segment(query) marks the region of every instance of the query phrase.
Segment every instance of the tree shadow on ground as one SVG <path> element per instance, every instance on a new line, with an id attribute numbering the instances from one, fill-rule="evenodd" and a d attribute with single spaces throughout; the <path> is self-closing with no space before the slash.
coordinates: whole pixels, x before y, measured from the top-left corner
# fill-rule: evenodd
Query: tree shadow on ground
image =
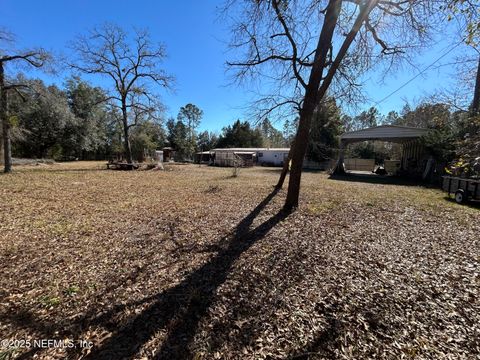
<path id="1" fill-rule="evenodd" d="M 59 324 L 50 322 L 40 321 L 29 309 L 20 309 L 14 313 L 0 314 L 2 322 L 14 324 L 19 327 L 27 327 L 36 334 L 41 334 L 41 338 L 46 339 L 50 339 L 54 338 L 56 334 L 55 331 Z M 27 349 L 29 350 L 14 358 L 18 360 L 25 360 L 34 358 L 34 355 L 42 350 L 40 347 L 34 347 Z M 0 359 L 3 359 L 0 353 Z M 9 359 L 8 355 L 5 359 Z"/>
<path id="2" fill-rule="evenodd" d="M 287 217 L 288 213 L 280 211 L 252 230 L 249 229 L 255 219 L 279 191 L 274 190 L 247 216 L 238 224 L 230 236 L 221 239 L 219 252 L 204 265 L 186 277 L 181 283 L 162 292 L 155 296 L 152 304 L 140 313 L 134 315 L 126 321 L 125 325 L 115 330 L 112 336 L 98 347 L 93 349 L 86 359 L 131 358 L 138 352 L 140 347 L 149 341 L 156 334 L 163 331 L 167 334 L 156 354 L 157 358 L 181 359 L 191 357 L 189 346 L 192 342 L 197 330 L 200 321 L 207 312 L 214 300 L 217 289 L 225 282 L 236 260 L 254 244 L 265 236 L 274 226 Z"/>

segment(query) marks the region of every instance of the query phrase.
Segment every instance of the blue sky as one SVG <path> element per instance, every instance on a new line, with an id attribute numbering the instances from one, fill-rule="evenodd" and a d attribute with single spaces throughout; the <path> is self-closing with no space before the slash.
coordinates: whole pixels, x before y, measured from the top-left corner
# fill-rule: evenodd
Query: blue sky
<path id="1" fill-rule="evenodd" d="M 225 72 L 225 63 L 229 58 L 226 45 L 230 35 L 226 24 L 218 21 L 217 7 L 222 4 L 222 0 L 185 1 L 149 0 L 128 1 L 124 0 L 0 0 L 0 16 L 5 27 L 17 35 L 18 47 L 41 46 L 56 52 L 68 52 L 66 46 L 76 35 L 84 33 L 91 28 L 104 22 L 114 22 L 127 29 L 133 26 L 150 30 L 153 39 L 163 42 L 166 46 L 168 57 L 165 62 L 165 69 L 176 77 L 175 92 L 161 92 L 163 102 L 167 107 L 167 115 L 175 116 L 179 108 L 189 102 L 194 103 L 204 110 L 204 118 L 199 128 L 218 131 L 238 118 L 245 118 L 245 108 L 251 97 L 245 89 L 229 85 L 230 80 Z M 377 106 L 383 114 L 391 110 L 400 110 L 404 103 L 404 99 L 412 101 L 432 92 L 437 88 L 445 87 L 454 74 L 447 66 L 439 69 L 431 69 L 394 95 Z M 365 78 L 365 90 L 370 100 L 364 104 L 358 104 L 358 110 L 366 109 L 382 99 L 417 74 L 418 70 L 410 67 L 406 67 L 383 79 L 375 72 Z M 438 39 L 431 48 L 416 59 L 417 67 L 421 70 L 433 62 L 449 44 L 449 39 Z M 47 80 L 61 84 L 67 75 L 63 74 L 56 78 Z M 448 62 L 460 49 L 445 57 L 440 63 Z M 283 124 L 276 123 L 277 128 Z"/>

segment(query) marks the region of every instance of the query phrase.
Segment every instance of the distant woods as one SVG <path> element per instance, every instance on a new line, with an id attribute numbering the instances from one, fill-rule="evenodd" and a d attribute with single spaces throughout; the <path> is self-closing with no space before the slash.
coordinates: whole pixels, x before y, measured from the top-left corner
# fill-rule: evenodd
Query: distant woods
<path id="1" fill-rule="evenodd" d="M 9 120 L 11 126 L 12 150 L 13 157 L 38 158 L 52 158 L 56 160 L 101 160 L 123 156 L 125 151 L 124 132 L 120 111 L 105 101 L 109 94 L 102 88 L 94 86 L 77 76 L 67 79 L 62 86 L 48 85 L 37 79 L 28 79 L 20 74 L 15 80 L 28 86 L 22 93 L 13 93 L 8 97 Z M 180 109 L 176 119 L 172 118 L 164 121 L 163 117 L 152 117 L 146 116 L 136 119 L 136 125 L 128 132 L 133 161 L 143 161 L 145 155 L 167 146 L 174 147 L 178 161 L 193 159 L 194 152 L 211 150 L 216 147 L 279 147 L 288 146 L 288 141 L 282 132 L 276 129 L 268 119 L 264 119 L 258 126 L 251 126 L 249 122 L 237 120 L 232 125 L 225 127 L 220 134 L 207 131 L 198 131 L 204 112 L 195 104 L 187 104 Z"/>
<path id="2" fill-rule="evenodd" d="M 79 78 L 75 77 L 66 81 L 62 89 L 54 85 L 46 86 L 41 80 L 26 80 L 32 90 L 10 98 L 9 111 L 14 133 L 13 155 L 17 157 L 38 158 L 51 158 L 59 160 L 87 159 L 85 160 L 104 159 L 123 153 L 123 130 L 118 120 L 119 113 L 103 101 L 106 96 L 105 92 L 100 88 L 92 86 Z M 143 148 L 156 148 L 164 139 L 163 130 L 160 125 L 151 119 L 143 119 L 138 122 L 138 126 L 132 131 L 132 148 L 137 158 L 142 158 Z"/>
<path id="3" fill-rule="evenodd" d="M 102 88 L 95 87 L 78 77 L 68 78 L 61 88 L 55 85 L 46 86 L 42 81 L 29 79 L 19 75 L 14 81 L 28 85 L 28 91 L 24 90 L 21 94 L 13 93 L 8 97 L 10 118 L 13 157 L 40 158 L 53 158 L 57 160 L 102 160 L 124 155 L 124 133 L 118 110 L 103 101 L 108 95 Z M 446 161 L 452 160 L 456 153 L 469 154 L 467 149 L 462 150 L 460 146 L 466 138 L 471 142 L 474 124 L 465 111 L 451 111 L 447 105 L 429 102 L 421 103 L 415 107 L 406 104 L 400 112 L 392 111 L 384 116 L 374 107 L 353 116 L 348 116 L 332 98 L 328 98 L 316 112 L 312 122 L 306 157 L 311 160 L 320 162 L 335 158 L 339 135 L 344 132 L 385 124 L 430 128 L 435 131 L 428 140 L 433 151 Z M 177 160 L 190 160 L 196 151 L 206 151 L 216 148 L 241 147 L 289 147 L 297 126 L 297 120 L 293 119 L 280 124 L 272 123 L 268 118 L 256 123 L 238 120 L 223 128 L 221 133 L 198 130 L 203 118 L 203 111 L 195 104 L 187 104 L 178 111 L 178 117 L 168 119 L 147 117 L 137 120 L 137 125 L 131 129 L 130 138 L 133 160 L 138 161 L 144 160 L 145 155 L 167 146 L 175 148 Z M 351 156 L 362 158 L 378 157 L 388 159 L 396 156 L 395 147 L 369 143 L 351 145 Z"/>
<path id="4" fill-rule="evenodd" d="M 101 160 L 120 157 L 124 155 L 124 131 L 119 110 L 105 101 L 109 94 L 103 89 L 94 86 L 77 76 L 67 79 L 61 87 L 45 84 L 40 80 L 30 79 L 20 75 L 9 80 L 16 84 L 24 84 L 20 92 L 10 92 L 8 99 L 8 116 L 13 157 L 52 158 L 58 160 Z M 354 116 L 347 115 L 333 98 L 327 98 L 314 114 L 306 155 L 309 160 L 321 162 L 335 159 L 339 135 L 344 132 L 385 124 L 431 128 L 432 132 L 426 141 L 432 152 L 440 161 L 450 162 L 456 157 L 468 159 L 478 156 L 478 135 L 480 127 L 478 121 L 473 121 L 468 112 L 457 110 L 452 112 L 448 105 L 426 101 L 414 107 L 407 103 L 400 112 L 392 111 L 383 116 L 374 106 Z M 136 161 L 144 161 L 145 155 L 167 146 L 176 149 L 176 160 L 191 160 L 196 151 L 206 151 L 216 148 L 241 147 L 289 147 L 298 126 L 298 119 L 287 120 L 282 124 L 273 123 L 266 118 L 256 123 L 238 120 L 223 128 L 221 133 L 198 130 L 203 118 L 203 111 L 195 104 L 187 104 L 178 110 L 178 116 L 164 121 L 162 116 L 138 118 L 136 125 L 129 130 L 132 158 Z M 398 158 L 400 149 L 395 144 L 367 143 L 352 144 L 350 151 L 351 157 L 386 159 Z"/>
<path id="5" fill-rule="evenodd" d="M 15 78 L 20 81 L 13 81 L 9 75 L 8 70 L 19 67 L 42 68 L 48 63 L 51 57 L 44 49 L 38 48 L 24 49 L 20 50 L 16 48 L 14 35 L 4 29 L 0 29 L 0 116 L 2 140 L 0 146 L 0 150 L 3 150 L 4 173 L 9 173 L 12 169 L 12 121 L 14 120 L 9 113 L 8 105 L 11 94 L 16 94 L 23 98 L 22 90 L 28 89 L 28 85 L 21 81 L 19 77 Z"/>
<path id="6" fill-rule="evenodd" d="M 47 84 L 40 80 L 26 76 L 24 72 L 34 68 L 51 70 L 53 62 L 51 55 L 41 48 L 17 49 L 12 35 L 4 30 L 0 31 L 0 113 L 2 141 L 0 147 L 4 154 L 5 171 L 11 171 L 11 157 L 48 158 L 59 160 L 123 158 L 127 161 L 143 161 L 148 154 L 167 146 L 174 148 L 177 160 L 192 160 L 196 152 L 222 147 L 290 147 L 299 127 L 303 92 L 293 94 L 284 101 L 272 101 L 272 96 L 266 97 L 267 104 L 257 102 L 256 106 L 267 111 L 254 119 L 238 119 L 218 132 L 202 130 L 202 122 L 216 120 L 224 123 L 224 119 L 206 119 L 200 104 L 186 104 L 179 109 L 176 118 L 166 119 L 164 105 L 159 100 L 163 91 L 173 86 L 175 79 L 162 68 L 167 53 L 163 45 L 151 39 L 147 31 L 128 32 L 117 26 L 106 23 L 77 38 L 71 43 L 72 55 L 68 62 L 71 72 L 61 85 Z M 426 100 L 415 107 L 407 105 L 399 112 L 392 111 L 385 115 L 374 107 L 353 115 L 341 108 L 358 90 L 351 76 L 359 65 L 347 58 L 336 78 L 337 86 L 328 91 L 321 87 L 323 95 L 315 98 L 308 124 L 303 130 L 302 144 L 307 158 L 314 161 L 323 161 L 335 158 L 339 135 L 343 132 L 384 124 L 432 128 L 432 132 L 426 141 L 433 154 L 444 161 L 460 158 L 468 160 L 478 156 L 480 147 L 480 125 L 478 118 L 480 95 L 480 76 L 477 76 L 474 101 L 470 107 L 459 108 L 455 102 L 439 96 Z M 257 56 L 267 54 L 278 45 L 290 51 L 291 39 L 282 32 L 270 36 L 271 27 L 265 27 L 262 39 L 269 45 L 265 54 L 252 53 L 252 59 L 231 65 L 245 70 L 240 75 L 257 74 L 254 69 L 265 63 L 255 60 Z M 282 76 L 281 79 L 292 79 L 298 90 L 312 67 L 312 53 L 303 58 L 296 54 L 296 62 L 282 57 L 267 57 L 268 61 L 274 60 L 282 64 L 278 70 L 290 75 L 293 69 L 294 76 Z M 466 2 L 452 0 L 446 10 L 454 18 L 466 14 L 466 43 L 473 47 L 478 46 L 478 26 Z M 296 20 L 286 4 L 274 0 L 272 8 L 259 8 L 266 21 L 280 31 Z M 397 156 L 395 146 L 380 146 L 367 143 L 351 146 L 351 156 L 389 158 Z M 371 23 L 365 20 L 362 35 L 373 35 L 373 42 L 382 45 Z M 293 106 L 295 112 L 284 118 L 274 111 L 282 106 Z M 394 48 L 381 47 L 379 55 L 399 55 Z M 328 75 L 332 60 L 332 49 L 328 50 L 324 72 Z M 95 86 L 92 78 L 103 78 L 102 87 Z M 280 89 L 287 91 L 290 85 L 280 82 Z M 255 25 L 256 19 L 247 19 L 249 27 Z M 389 14 L 379 7 L 383 17 Z"/>

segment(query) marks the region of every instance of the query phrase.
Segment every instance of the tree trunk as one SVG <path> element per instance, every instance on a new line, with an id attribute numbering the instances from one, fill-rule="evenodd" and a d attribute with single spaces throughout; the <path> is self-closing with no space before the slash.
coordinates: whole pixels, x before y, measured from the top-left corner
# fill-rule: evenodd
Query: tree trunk
<path id="1" fill-rule="evenodd" d="M 287 173 L 288 173 L 291 159 L 291 155 L 293 151 L 294 147 L 294 141 L 292 141 L 288 155 L 288 156 L 285 162 L 284 162 L 281 174 L 277 184 L 275 187 L 276 190 L 280 190 L 283 186 Z"/>
<path id="2" fill-rule="evenodd" d="M 298 202 L 303 161 L 308 143 L 308 138 L 312 116 L 316 106 L 324 97 L 340 64 L 361 27 L 374 7 L 377 6 L 379 0 L 370 0 L 364 5 L 360 7 L 360 11 L 351 30 L 347 35 L 327 73 L 323 80 L 322 85 L 320 85 L 325 67 L 327 55 L 331 45 L 334 31 L 340 11 L 342 1 L 334 0 L 330 0 L 326 10 L 325 19 L 320 35 L 315 54 L 314 64 L 311 71 L 308 84 L 305 92 L 304 103 L 300 116 L 299 125 L 295 139 L 295 147 L 292 156 L 292 163 L 287 196 L 284 208 L 287 212 L 298 206 Z"/>
<path id="3" fill-rule="evenodd" d="M 131 145 L 129 137 L 129 131 L 128 124 L 125 124 L 124 122 L 124 142 L 125 154 L 127 163 L 132 164 L 133 164 L 133 159 L 132 154 Z"/>
<path id="4" fill-rule="evenodd" d="M 478 66 L 477 70 L 475 87 L 473 100 L 471 108 L 471 115 L 474 116 L 478 115 L 480 110 L 480 58 L 479 56 Z"/>
<path id="5" fill-rule="evenodd" d="M 123 104 L 122 105 L 122 119 L 124 130 L 124 145 L 126 160 L 128 164 L 133 164 L 133 160 L 131 146 L 129 135 L 128 117 L 127 110 L 125 103 Z"/>
<path id="6" fill-rule="evenodd" d="M 3 150 L 4 152 L 4 172 L 8 173 L 12 171 L 12 160 L 11 147 L 10 128 L 10 124 L 9 120 L 7 116 L 7 105 L 8 107 L 7 98 L 7 93 L 4 87 L 4 70 L 3 63 L 0 62 L 0 119 L 2 123 Z"/>
<path id="7" fill-rule="evenodd" d="M 315 98 L 311 99 L 305 97 L 304 106 L 302 109 L 300 116 L 298 129 L 294 141 L 295 145 L 291 151 L 291 158 L 292 162 L 291 165 L 288 189 L 286 200 L 284 207 L 285 210 L 290 211 L 298 206 L 301 178 L 303 165 L 303 161 L 305 156 L 308 143 L 308 137 L 310 129 L 311 121 L 315 108 Z"/>
<path id="8" fill-rule="evenodd" d="M 190 135 L 190 147 L 189 151 L 190 153 L 189 155 L 191 160 L 194 160 L 195 156 L 195 145 L 194 134 L 193 123 L 190 119 L 189 121 L 189 125 Z"/>
<path id="9" fill-rule="evenodd" d="M 305 95 L 300 115 L 299 123 L 296 135 L 294 139 L 294 147 L 290 151 L 292 160 L 290 173 L 288 190 L 284 208 L 286 211 L 290 211 L 297 207 L 299 195 L 303 162 L 307 147 L 311 121 L 316 106 L 325 93 L 318 97 L 318 91 L 325 67 L 327 57 L 332 41 L 334 31 L 340 11 L 342 2 L 335 0 L 330 0 L 326 9 L 325 18 L 317 44 L 314 61 L 309 78 L 308 84 L 305 91 Z"/>

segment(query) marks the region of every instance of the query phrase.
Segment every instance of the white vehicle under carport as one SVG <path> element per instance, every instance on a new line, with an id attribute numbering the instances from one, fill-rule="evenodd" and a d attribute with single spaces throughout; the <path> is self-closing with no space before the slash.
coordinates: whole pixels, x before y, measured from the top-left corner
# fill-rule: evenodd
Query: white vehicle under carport
<path id="1" fill-rule="evenodd" d="M 465 178 L 459 177 L 447 176 L 443 176 L 443 182 L 442 187 L 445 192 L 447 190 L 449 197 L 453 192 L 456 203 L 464 203 L 470 200 L 480 200 L 480 179 Z"/>

